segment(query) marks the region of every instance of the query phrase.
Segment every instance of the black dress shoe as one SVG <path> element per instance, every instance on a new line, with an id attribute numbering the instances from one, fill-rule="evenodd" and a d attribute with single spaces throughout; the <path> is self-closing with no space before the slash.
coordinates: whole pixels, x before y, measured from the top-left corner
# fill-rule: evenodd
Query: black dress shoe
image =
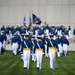
<path id="1" fill-rule="evenodd" d="M 51 68 L 51 70 L 54 70 L 54 68 Z"/>
<path id="2" fill-rule="evenodd" d="M 27 69 L 27 67 L 24 67 L 24 69 Z"/>
<path id="3" fill-rule="evenodd" d="M 13 54 L 15 57 L 14 53 Z"/>
<path id="4" fill-rule="evenodd" d="M 20 60 L 23 61 L 23 59 Z"/>
<path id="5" fill-rule="evenodd" d="M 37 70 L 39 70 L 39 67 L 37 67 Z"/>

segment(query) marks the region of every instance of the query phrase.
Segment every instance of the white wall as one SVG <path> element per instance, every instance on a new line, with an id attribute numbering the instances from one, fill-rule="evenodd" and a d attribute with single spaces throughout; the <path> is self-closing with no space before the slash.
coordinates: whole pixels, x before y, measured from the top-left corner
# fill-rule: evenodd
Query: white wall
<path id="1" fill-rule="evenodd" d="M 34 13 L 41 18 L 43 23 L 45 22 L 45 21 L 51 25 L 58 25 L 62 24 L 67 25 L 65 26 L 71 25 L 73 29 L 75 26 L 75 0 L 0 0 L 0 26 L 4 24 L 6 25 L 8 24 L 13 25 L 18 24 L 20 25 L 21 24 L 22 26 L 24 15 L 26 16 L 27 24 L 29 21 L 29 17 L 33 9 L 33 13 Z"/>

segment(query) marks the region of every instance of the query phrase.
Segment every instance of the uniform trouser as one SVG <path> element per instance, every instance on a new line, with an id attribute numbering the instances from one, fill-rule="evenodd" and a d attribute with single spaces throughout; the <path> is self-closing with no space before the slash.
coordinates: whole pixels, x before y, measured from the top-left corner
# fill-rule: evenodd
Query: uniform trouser
<path id="1" fill-rule="evenodd" d="M 6 42 L 8 43 L 10 39 L 11 39 L 9 34 L 6 34 L 7 40 Z"/>
<path id="2" fill-rule="evenodd" d="M 41 51 L 37 51 L 36 49 L 36 54 L 37 64 L 37 68 L 41 69 L 42 67 L 42 62 L 43 52 Z"/>
<path id="3" fill-rule="evenodd" d="M 71 30 L 69 30 L 69 38 L 72 38 L 71 34 Z"/>
<path id="4" fill-rule="evenodd" d="M 36 56 L 34 52 L 34 46 L 32 49 L 32 61 L 36 62 L 34 61 L 36 61 Z"/>
<path id="5" fill-rule="evenodd" d="M 60 53 L 62 53 L 62 49 L 61 44 L 58 44 L 59 51 L 57 53 L 58 57 L 60 57 Z"/>
<path id="6" fill-rule="evenodd" d="M 19 53 L 21 54 L 21 60 L 23 60 L 23 53 Z"/>
<path id="7" fill-rule="evenodd" d="M 32 61 L 36 62 L 34 61 L 36 61 L 36 56 L 33 52 L 32 55 Z"/>
<path id="8" fill-rule="evenodd" d="M 67 54 L 67 44 L 63 44 L 63 49 L 65 57 Z"/>
<path id="9" fill-rule="evenodd" d="M 22 66 L 26 68 L 29 69 L 29 65 L 30 59 L 30 50 L 23 50 L 23 56 L 24 66 Z"/>
<path id="10" fill-rule="evenodd" d="M 6 47 L 6 41 L 4 39 L 3 44 L 3 48 L 5 51 Z"/>
<path id="11" fill-rule="evenodd" d="M 12 46 L 13 50 L 13 54 L 16 55 L 17 54 L 18 44 L 19 43 L 13 43 Z"/>
<path id="12" fill-rule="evenodd" d="M 49 48 L 49 52 L 50 64 L 50 68 L 54 69 L 55 61 L 55 50 L 50 50 Z"/>
<path id="13" fill-rule="evenodd" d="M 49 57 L 48 56 L 47 49 L 47 45 L 45 45 L 45 56 Z"/>
<path id="14" fill-rule="evenodd" d="M 21 51 L 21 45 L 22 44 L 18 43 L 18 51 Z"/>
<path id="15" fill-rule="evenodd" d="M 0 41 L 0 55 L 2 52 L 2 43 Z"/>
<path id="16" fill-rule="evenodd" d="M 62 53 L 62 49 L 61 44 L 58 44 L 59 52 Z"/>

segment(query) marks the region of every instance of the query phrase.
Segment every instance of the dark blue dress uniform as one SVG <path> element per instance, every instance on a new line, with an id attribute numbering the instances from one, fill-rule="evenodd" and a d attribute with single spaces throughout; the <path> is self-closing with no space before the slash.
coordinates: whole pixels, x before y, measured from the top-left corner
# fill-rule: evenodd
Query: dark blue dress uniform
<path id="1" fill-rule="evenodd" d="M 43 29 L 39 29 L 38 35 L 43 35 L 44 34 L 44 30 Z"/>
<path id="2" fill-rule="evenodd" d="M 23 39 L 23 44 L 22 42 L 23 48 L 23 49 L 28 48 L 26 49 L 31 48 L 32 43 L 30 42 L 32 41 L 28 40 Z M 26 42 L 26 46 L 25 43 L 24 42 Z M 29 50 L 30 50 L 31 49 L 29 49 Z"/>
<path id="3" fill-rule="evenodd" d="M 26 29 L 24 28 L 21 29 L 21 34 L 25 34 L 26 33 Z"/>
<path id="4" fill-rule="evenodd" d="M 54 39 L 50 40 L 48 42 L 48 47 L 53 48 L 55 48 L 56 51 L 58 48 L 58 46 L 56 40 L 52 40 Z M 52 42 L 53 46 L 51 45 L 50 41 Z"/>
<path id="5" fill-rule="evenodd" d="M 37 37 L 38 39 L 38 40 L 35 44 L 36 53 L 37 63 L 37 69 L 41 70 L 42 68 L 42 60 L 44 49 L 44 44 L 41 39 L 41 37 Z"/>
<path id="6" fill-rule="evenodd" d="M 30 50 L 32 49 L 30 49 L 32 45 L 31 41 L 29 39 L 29 35 L 25 35 L 25 38 L 22 43 L 23 49 L 23 56 L 24 66 L 23 67 L 27 69 L 29 69 L 30 56 Z"/>
<path id="7" fill-rule="evenodd" d="M 62 47 L 65 43 L 66 44 L 69 46 L 69 42 L 64 35 L 61 39 L 62 45 Z"/>
<path id="8" fill-rule="evenodd" d="M 13 37 L 12 39 L 12 43 L 14 43 L 18 42 L 17 37 Z"/>

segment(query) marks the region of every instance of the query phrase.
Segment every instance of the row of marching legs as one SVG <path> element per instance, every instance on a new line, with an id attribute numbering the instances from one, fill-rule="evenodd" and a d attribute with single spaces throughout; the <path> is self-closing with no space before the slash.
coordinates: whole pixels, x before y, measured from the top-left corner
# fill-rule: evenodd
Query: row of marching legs
<path id="1" fill-rule="evenodd" d="M 13 43 L 12 46 L 13 51 L 12 49 L 13 53 L 13 55 L 17 55 L 18 51 L 19 48 L 17 47 L 19 47 L 18 44 L 19 43 Z M 0 54 L 2 54 L 6 49 L 6 42 L 4 40 L 3 45 L 0 41 Z"/>
<path id="2" fill-rule="evenodd" d="M 32 54 L 32 61 L 34 61 L 35 62 L 36 60 L 36 68 L 39 70 L 43 69 L 42 68 L 42 64 L 43 52 L 41 51 L 36 51 L 36 53 L 34 54 Z M 29 69 L 30 56 L 30 51 L 27 51 L 23 50 L 23 55 L 21 55 L 22 60 L 23 58 L 24 63 L 23 67 L 25 68 L 23 69 Z M 55 60 L 55 51 L 53 50 L 49 50 L 49 54 L 50 62 L 50 69 L 54 70 Z"/>
<path id="3" fill-rule="evenodd" d="M 62 53 L 65 57 L 67 54 L 67 48 L 68 48 L 67 44 L 63 44 L 63 46 L 60 45 L 62 44 L 58 44 L 59 51 L 57 52 L 57 56 L 60 57 Z"/>
<path id="4" fill-rule="evenodd" d="M 40 51 L 36 51 L 36 54 L 32 54 L 32 61 L 36 62 L 34 61 L 36 61 L 37 65 L 36 63 L 36 68 L 40 70 L 42 69 L 42 61 L 43 53 Z M 23 59 L 24 63 L 23 67 L 25 68 L 23 69 L 29 69 L 30 56 L 30 51 L 27 51 L 23 50 L 23 56 L 21 53 L 21 59 Z"/>

